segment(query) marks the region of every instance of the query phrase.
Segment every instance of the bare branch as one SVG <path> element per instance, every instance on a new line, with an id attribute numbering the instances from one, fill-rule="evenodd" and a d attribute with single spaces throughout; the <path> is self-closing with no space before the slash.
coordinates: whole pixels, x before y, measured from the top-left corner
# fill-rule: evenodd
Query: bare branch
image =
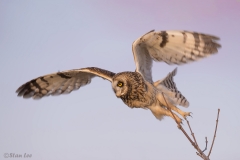
<path id="1" fill-rule="evenodd" d="M 203 159 L 204 159 L 201 154 L 200 155 L 197 151 L 196 154 L 202 158 Z"/>
<path id="2" fill-rule="evenodd" d="M 174 118 L 176 123 L 178 124 L 178 127 L 184 134 L 188 139 L 190 142 L 194 147 L 194 149 L 195 147 L 196 149 L 195 144 L 192 140 L 188 135 L 184 129 L 182 127 L 180 123 L 179 124 L 175 116 L 172 112 L 168 105 L 168 104 L 165 99 L 164 94 L 162 93 L 164 100 L 167 105 L 168 110 L 170 111 Z"/>
<path id="3" fill-rule="evenodd" d="M 220 110 L 219 108 L 218 111 L 216 123 L 215 132 L 213 138 L 212 144 L 209 152 L 208 157 L 210 156 L 214 143 L 216 136 L 217 129 L 219 116 Z"/>
<path id="4" fill-rule="evenodd" d="M 208 156 L 207 156 L 202 152 L 197 144 L 195 137 L 192 131 L 189 123 L 188 120 L 187 120 L 189 128 L 190 128 L 190 130 L 195 142 L 193 142 L 191 138 L 190 138 L 186 132 L 182 127 L 180 123 L 178 123 L 176 118 L 175 116 L 168 105 L 168 104 L 165 98 L 163 93 L 162 93 L 164 100 L 167 105 L 168 106 L 166 106 L 169 111 L 170 111 L 174 118 L 176 123 L 178 124 L 178 127 L 184 134 L 188 139 L 193 146 L 198 152 L 195 153 L 203 159 L 206 160 L 210 160 Z"/>
<path id="5" fill-rule="evenodd" d="M 208 145 L 207 137 L 205 137 L 206 142 L 205 140 L 206 144 L 206 146 L 204 150 L 202 152 L 206 151 L 207 149 L 207 143 Z"/>
<path id="6" fill-rule="evenodd" d="M 195 144 L 197 147 L 198 149 L 199 147 L 197 143 L 196 139 L 193 132 L 192 133 L 192 129 L 191 129 L 189 121 L 186 119 L 185 119 L 187 122 L 189 128 L 192 136 L 194 140 Z"/>
<path id="7" fill-rule="evenodd" d="M 194 145 L 195 149 L 199 152 L 196 152 L 198 156 L 199 156 L 203 159 L 205 160 L 209 160 L 209 157 L 206 156 L 203 152 L 203 150 L 202 152 L 198 145 L 195 137 L 193 132 L 192 131 L 189 121 L 186 119 L 188 126 L 190 130 L 192 136 L 195 142 L 195 147 Z"/>

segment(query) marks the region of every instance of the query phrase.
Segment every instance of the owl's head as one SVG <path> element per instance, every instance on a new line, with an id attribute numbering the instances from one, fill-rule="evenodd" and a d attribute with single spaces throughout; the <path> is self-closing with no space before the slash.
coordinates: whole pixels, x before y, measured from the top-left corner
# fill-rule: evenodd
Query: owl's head
<path id="1" fill-rule="evenodd" d="M 116 96 L 121 98 L 126 96 L 130 96 L 133 95 L 133 91 L 134 93 L 138 92 L 138 89 L 144 87 L 145 87 L 145 85 L 144 81 L 142 77 L 139 73 L 135 72 L 123 72 L 116 74 L 113 78 L 112 84 L 113 92 L 114 90 Z"/>
<path id="2" fill-rule="evenodd" d="M 127 80 L 126 76 L 120 75 L 117 76 L 113 79 L 112 86 L 114 92 L 117 97 L 119 97 L 123 96 L 127 94 L 129 87 L 127 86 L 131 85 L 128 83 L 131 83 Z"/>

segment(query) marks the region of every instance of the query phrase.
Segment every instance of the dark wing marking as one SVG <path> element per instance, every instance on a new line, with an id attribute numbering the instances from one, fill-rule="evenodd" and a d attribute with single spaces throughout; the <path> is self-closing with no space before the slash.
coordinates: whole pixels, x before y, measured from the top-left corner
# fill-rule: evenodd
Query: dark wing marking
<path id="1" fill-rule="evenodd" d="M 190 106 L 189 105 L 189 102 L 187 100 L 181 93 L 177 88 L 175 83 L 173 79 L 173 78 L 177 73 L 177 68 L 176 68 L 171 72 L 162 80 L 160 80 L 154 83 L 154 87 L 155 86 L 161 91 L 167 95 L 167 98 L 170 98 L 173 103 L 179 105 L 186 107 Z"/>
<path id="2" fill-rule="evenodd" d="M 151 68 L 152 70 L 152 61 L 163 61 L 169 64 L 176 64 L 178 65 L 183 64 L 201 59 L 210 55 L 218 52 L 218 48 L 222 46 L 215 41 L 220 39 L 214 36 L 195 32 L 183 31 L 162 31 L 156 32 L 153 30 L 134 41 L 132 46 L 133 54 L 136 66 L 136 71 L 140 73 L 144 78 L 146 80 L 152 83 L 153 82 L 152 77 Z"/>
<path id="3" fill-rule="evenodd" d="M 161 82 L 161 84 L 162 84 L 166 87 L 171 90 L 177 90 L 177 88 L 175 82 L 173 80 L 174 75 L 175 76 L 177 72 L 177 68 L 174 69 L 174 70 L 167 75 L 168 76 L 164 78 Z"/>
<path id="4" fill-rule="evenodd" d="M 104 78 L 111 82 L 112 78 L 115 74 L 115 73 L 109 71 L 94 67 L 90 67 L 88 68 L 76 69 L 60 72 L 50 74 L 39 77 L 28 82 L 19 87 L 16 91 L 18 94 L 18 96 L 22 96 L 25 98 L 29 98 L 33 97 L 33 99 L 39 99 L 45 96 L 53 95 L 57 95 L 69 93 L 74 90 L 76 90 L 83 86 L 84 86 L 90 83 L 92 78 L 93 78 L 97 76 Z"/>

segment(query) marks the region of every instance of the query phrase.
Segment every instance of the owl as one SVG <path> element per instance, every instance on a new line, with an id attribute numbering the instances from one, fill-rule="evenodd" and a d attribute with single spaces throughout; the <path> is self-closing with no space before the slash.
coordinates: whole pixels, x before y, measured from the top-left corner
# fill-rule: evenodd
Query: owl
<path id="1" fill-rule="evenodd" d="M 198 60 L 218 52 L 218 48 L 222 47 L 218 43 L 219 38 L 210 35 L 186 31 L 156 31 L 152 30 L 134 41 L 132 45 L 132 50 L 136 67 L 135 73 L 129 71 L 117 73 L 95 67 L 90 67 L 78 69 L 74 69 L 50 74 L 38 77 L 20 86 L 16 91 L 18 95 L 27 98 L 39 99 L 51 95 L 57 95 L 70 93 L 74 90 L 78 90 L 79 88 L 89 84 L 94 77 L 100 77 L 111 82 L 113 92 L 115 93 L 116 97 L 121 99 L 129 108 L 138 108 L 149 109 L 157 119 L 162 120 L 164 116 L 175 117 L 178 123 L 182 123 L 182 118 L 189 116 L 191 112 L 185 112 L 179 109 L 177 105 L 185 107 L 189 107 L 189 103 L 177 88 L 173 78 L 177 72 L 177 68 L 170 72 L 166 77 L 161 80 L 154 82 L 152 78 L 152 65 L 153 61 L 160 62 L 165 62 L 168 64 L 175 64 L 179 65 Z M 169 110 L 173 111 L 173 115 Z"/>

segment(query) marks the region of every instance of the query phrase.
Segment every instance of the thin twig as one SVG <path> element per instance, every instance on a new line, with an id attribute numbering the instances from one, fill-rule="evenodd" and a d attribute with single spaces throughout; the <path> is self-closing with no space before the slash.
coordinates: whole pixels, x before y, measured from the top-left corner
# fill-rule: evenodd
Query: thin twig
<path id="1" fill-rule="evenodd" d="M 202 155 L 197 152 L 196 153 L 197 155 L 204 159 Z"/>
<path id="2" fill-rule="evenodd" d="M 206 146 L 204 150 L 202 152 L 206 151 L 207 149 L 207 143 L 208 145 L 207 137 L 205 137 L 206 142 L 205 140 L 206 144 Z"/>
<path id="3" fill-rule="evenodd" d="M 194 135 L 194 133 L 193 133 L 188 120 L 186 119 L 185 119 L 187 122 L 189 128 L 192 136 L 197 147 L 198 149 L 199 147 L 197 143 L 196 139 Z"/>
<path id="4" fill-rule="evenodd" d="M 218 111 L 217 117 L 215 130 L 212 143 L 208 156 L 209 157 L 211 153 L 214 143 L 216 136 L 217 129 L 219 116 L 220 110 L 219 108 Z"/>
<path id="5" fill-rule="evenodd" d="M 164 100 L 167 105 L 168 110 L 170 111 L 174 118 L 176 123 L 178 124 L 178 127 L 184 134 L 188 139 L 192 145 L 193 145 L 195 149 L 197 149 L 195 144 L 192 140 L 188 135 L 184 129 L 182 127 L 180 123 L 179 124 L 175 116 L 169 107 L 167 102 L 166 101 L 166 100 L 163 93 L 162 92 L 163 98 Z"/>
<path id="6" fill-rule="evenodd" d="M 188 139 L 190 142 L 198 152 L 196 152 L 198 156 L 199 156 L 203 159 L 205 160 L 209 160 L 209 157 L 208 157 L 203 153 L 195 142 L 197 141 L 193 142 L 192 140 L 188 135 L 184 129 L 182 128 L 181 124 L 177 122 L 177 120 L 175 116 L 169 107 L 167 102 L 166 101 L 166 100 L 163 93 L 162 94 L 163 98 L 165 102 L 167 105 L 167 109 L 170 111 L 174 118 L 176 123 L 178 124 L 178 127 L 184 134 Z M 188 125 L 191 131 L 191 129 L 190 124 L 188 122 Z M 194 133 L 193 135 L 193 136 L 195 140 Z"/>

